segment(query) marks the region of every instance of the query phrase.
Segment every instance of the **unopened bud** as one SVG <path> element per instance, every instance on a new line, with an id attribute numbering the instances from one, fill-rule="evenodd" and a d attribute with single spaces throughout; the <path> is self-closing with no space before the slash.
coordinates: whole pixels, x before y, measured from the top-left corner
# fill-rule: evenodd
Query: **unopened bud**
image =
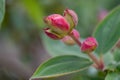
<path id="1" fill-rule="evenodd" d="M 74 45 L 76 43 L 70 36 L 66 36 L 62 39 L 62 43 L 63 42 L 68 45 Z M 73 32 L 69 33 L 77 39 L 81 38 L 80 37 L 79 32 L 78 31 L 74 29 L 74 30 L 71 31 Z"/>
<path id="2" fill-rule="evenodd" d="M 64 12 L 64 17 L 66 18 L 70 25 L 71 31 L 78 23 L 78 17 L 76 13 L 72 10 L 68 9 L 67 8 Z"/>
<path id="3" fill-rule="evenodd" d="M 52 39 L 57 40 L 59 40 L 63 38 L 63 36 L 62 36 L 58 34 L 57 34 L 50 29 L 51 28 L 47 28 L 45 29 L 44 30 L 45 34 Z"/>
<path id="4" fill-rule="evenodd" d="M 89 37 L 82 43 L 81 47 L 81 51 L 87 53 L 89 53 L 95 50 L 98 45 L 98 44 L 95 38 L 93 37 Z"/>
<path id="5" fill-rule="evenodd" d="M 70 35 L 74 36 L 77 40 L 78 38 L 79 40 L 80 36 L 79 32 L 75 29 L 73 29 L 70 34 Z"/>
<path id="6" fill-rule="evenodd" d="M 54 14 L 50 15 L 46 17 L 45 18 L 44 20 L 47 25 L 48 25 L 51 30 L 58 34 L 66 35 L 68 33 L 70 29 L 69 23 L 67 21 L 64 17 L 58 14 Z"/>

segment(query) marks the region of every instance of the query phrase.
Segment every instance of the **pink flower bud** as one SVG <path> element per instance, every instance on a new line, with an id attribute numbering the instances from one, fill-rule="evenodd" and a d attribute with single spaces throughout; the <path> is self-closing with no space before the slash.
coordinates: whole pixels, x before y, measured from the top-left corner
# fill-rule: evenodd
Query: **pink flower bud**
<path id="1" fill-rule="evenodd" d="M 61 34 L 65 34 L 69 32 L 70 28 L 69 24 L 66 19 L 62 16 L 58 14 L 51 14 L 53 15 L 49 15 L 47 18 L 46 16 L 44 20 L 47 25 L 48 23 L 48 25 L 51 29 L 53 31 L 56 33 Z"/>
<path id="2" fill-rule="evenodd" d="M 68 9 L 67 8 L 64 12 L 64 16 L 69 23 L 70 24 L 71 30 L 78 24 L 78 17 L 76 13 L 72 10 Z"/>
<path id="3" fill-rule="evenodd" d="M 87 53 L 89 53 L 95 50 L 98 45 L 98 44 L 95 38 L 93 37 L 89 37 L 82 43 L 81 47 L 81 51 Z"/>
<path id="4" fill-rule="evenodd" d="M 47 29 L 44 29 L 45 34 L 49 37 L 55 40 L 58 40 L 63 38 L 64 37 L 53 32 L 50 28 L 45 28 Z"/>
<path id="5" fill-rule="evenodd" d="M 80 37 L 80 36 L 79 32 L 75 29 L 73 29 L 70 34 L 72 35 L 77 39 L 81 38 Z"/>
<path id="6" fill-rule="evenodd" d="M 69 36 L 65 36 L 61 41 L 68 45 L 74 45 L 75 43 L 75 41 Z M 71 30 L 73 31 L 69 34 L 73 35 L 76 39 L 78 39 L 80 38 L 80 36 L 78 31 L 74 29 L 75 30 Z"/>

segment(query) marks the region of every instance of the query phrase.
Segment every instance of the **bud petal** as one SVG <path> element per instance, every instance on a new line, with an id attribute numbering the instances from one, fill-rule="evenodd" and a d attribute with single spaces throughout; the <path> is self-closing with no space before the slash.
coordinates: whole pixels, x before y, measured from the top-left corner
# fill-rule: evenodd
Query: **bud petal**
<path id="1" fill-rule="evenodd" d="M 49 28 L 45 28 L 47 29 L 44 29 L 45 34 L 49 37 L 55 40 L 58 40 L 63 38 L 63 36 L 59 35 L 54 32 Z"/>
<path id="2" fill-rule="evenodd" d="M 69 23 L 70 24 L 71 30 L 78 24 L 78 17 L 76 13 L 72 10 L 68 9 L 67 8 L 64 12 L 64 16 Z"/>
<path id="3" fill-rule="evenodd" d="M 87 53 L 89 53 L 95 50 L 98 45 L 98 44 L 95 38 L 93 37 L 89 37 L 82 43 L 81 47 L 81 51 Z"/>
<path id="4" fill-rule="evenodd" d="M 75 41 L 69 36 L 65 36 L 61 41 L 68 45 L 74 45 L 75 43 Z M 80 36 L 78 31 L 74 29 L 75 30 L 71 30 L 73 31 L 69 34 L 73 35 L 76 39 L 78 39 L 80 38 Z"/>
<path id="5" fill-rule="evenodd" d="M 74 45 L 75 43 L 75 41 L 69 36 L 65 36 L 61 41 L 65 43 L 67 45 Z"/>
<path id="6" fill-rule="evenodd" d="M 72 35 L 77 39 L 81 38 L 80 37 L 80 36 L 79 32 L 75 29 L 73 29 L 70 34 Z"/>
<path id="7" fill-rule="evenodd" d="M 53 31 L 56 33 L 61 34 L 65 34 L 69 32 L 70 28 L 69 24 L 66 19 L 62 16 L 58 14 L 53 14 L 51 15 L 50 15 L 44 19 L 45 23 L 48 24 L 48 25 L 51 29 Z"/>

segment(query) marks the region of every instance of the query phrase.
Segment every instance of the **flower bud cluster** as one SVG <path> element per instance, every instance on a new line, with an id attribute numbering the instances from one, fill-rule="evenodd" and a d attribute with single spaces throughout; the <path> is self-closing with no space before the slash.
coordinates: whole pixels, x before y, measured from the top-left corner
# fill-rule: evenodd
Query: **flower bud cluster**
<path id="1" fill-rule="evenodd" d="M 55 40 L 60 40 L 66 44 L 69 45 L 73 45 L 78 42 L 79 44 L 79 41 L 80 35 L 78 31 L 74 29 L 75 27 L 76 25 L 77 27 L 78 21 L 78 17 L 76 13 L 72 10 L 68 9 L 66 9 L 63 14 L 63 16 L 59 14 L 53 14 L 48 16 L 44 18 L 44 22 L 47 24 L 48 28 L 45 28 L 44 31 L 47 36 Z M 95 38 L 93 37 L 88 37 L 81 45 L 81 41 L 80 43 L 81 51 L 85 53 L 89 53 L 93 51 L 94 51 L 98 44 Z"/>
<path id="2" fill-rule="evenodd" d="M 73 29 L 74 29 L 78 22 L 78 18 L 76 13 L 72 10 L 68 9 L 66 9 L 63 14 L 65 14 L 63 16 L 59 14 L 53 14 L 48 16 L 44 18 L 44 22 L 47 24 L 48 28 L 44 29 L 45 32 L 47 36 L 53 39 L 58 40 L 59 40 L 65 37 L 66 36 L 70 33 L 71 33 Z"/>

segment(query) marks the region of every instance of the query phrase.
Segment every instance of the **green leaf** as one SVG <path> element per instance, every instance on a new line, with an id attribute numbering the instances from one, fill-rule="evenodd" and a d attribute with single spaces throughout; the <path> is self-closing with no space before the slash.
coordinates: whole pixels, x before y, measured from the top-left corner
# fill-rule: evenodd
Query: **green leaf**
<path id="1" fill-rule="evenodd" d="M 40 3 L 41 2 L 37 2 L 37 0 L 22 0 L 23 3 L 25 7 L 27 12 L 29 15 L 32 20 L 33 18 L 33 20 L 39 27 L 43 28 L 44 27 L 43 24 L 43 18 L 44 14 L 43 7 Z"/>
<path id="2" fill-rule="evenodd" d="M 0 27 L 1 25 L 1 24 L 3 20 L 5 12 L 5 0 L 0 0 Z"/>
<path id="3" fill-rule="evenodd" d="M 116 62 L 120 62 L 120 49 L 115 49 L 114 54 L 113 52 L 114 59 Z"/>
<path id="4" fill-rule="evenodd" d="M 120 62 L 117 62 L 116 64 L 116 68 L 120 73 Z"/>
<path id="5" fill-rule="evenodd" d="M 106 80 L 120 80 L 120 74 L 113 72 L 115 73 L 108 73 L 105 79 Z"/>
<path id="6" fill-rule="evenodd" d="M 106 66 L 109 64 L 113 63 L 114 62 L 114 58 L 112 53 L 111 52 L 107 52 L 104 56 L 104 62 Z"/>
<path id="7" fill-rule="evenodd" d="M 97 53 L 100 54 L 105 53 L 113 47 L 118 40 L 120 36 L 120 6 L 119 6 L 116 8 L 111 12 L 110 13 L 97 27 L 97 28 L 94 33 L 94 35 L 93 33 L 94 37 L 96 37 L 97 40 L 99 44 L 98 48 L 96 50 Z"/>
<path id="8" fill-rule="evenodd" d="M 48 78 L 61 76 L 77 72 L 87 69 L 90 65 L 91 66 L 92 63 L 89 59 L 85 58 L 72 55 L 66 55 L 62 56 L 59 56 L 51 59 L 44 63 L 40 66 L 38 68 L 35 72 L 31 78 L 31 79 L 40 78 Z"/>
<path id="9" fill-rule="evenodd" d="M 80 51 L 80 47 L 79 49 L 78 45 L 70 46 L 66 45 L 62 42 L 59 40 L 55 40 L 51 39 L 43 33 L 41 36 L 42 36 L 42 38 L 44 45 L 46 49 L 49 53 L 51 55 L 54 57 L 54 56 L 67 55 L 75 55 L 88 58 L 89 57 L 85 54 L 81 52 Z"/>

